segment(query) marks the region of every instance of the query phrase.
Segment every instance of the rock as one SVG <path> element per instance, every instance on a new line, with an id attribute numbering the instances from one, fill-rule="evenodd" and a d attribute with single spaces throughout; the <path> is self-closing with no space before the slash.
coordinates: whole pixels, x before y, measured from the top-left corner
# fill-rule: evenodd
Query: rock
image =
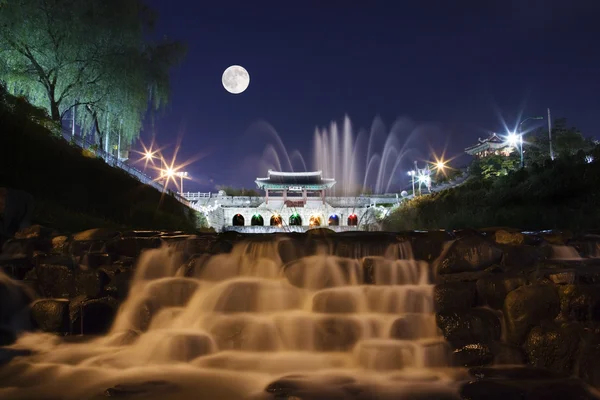
<path id="1" fill-rule="evenodd" d="M 107 294 L 117 299 L 122 301 L 126 299 L 128 295 L 129 290 L 131 281 L 133 278 L 133 271 L 123 271 L 122 273 L 116 274 L 106 286 L 105 290 Z"/>
<path id="2" fill-rule="evenodd" d="M 111 242 L 107 245 L 107 252 L 116 254 L 120 256 L 133 257 L 135 258 L 139 256 L 143 250 L 160 248 L 163 242 L 159 237 L 124 237 Z"/>
<path id="3" fill-rule="evenodd" d="M 519 232 L 509 232 L 505 230 L 497 230 L 494 235 L 496 243 L 510 245 L 514 246 L 523 245 L 525 241 L 525 238 L 523 234 Z"/>
<path id="4" fill-rule="evenodd" d="M 343 314 L 348 313 L 356 313 L 359 311 L 360 303 L 360 294 L 358 297 L 355 291 L 338 289 L 336 290 L 325 290 L 317 292 L 314 296 L 312 308 L 313 312 L 322 313 L 339 313 Z"/>
<path id="5" fill-rule="evenodd" d="M 114 298 L 110 297 L 91 299 L 84 296 L 80 296 L 71 301 L 69 308 L 70 318 L 73 334 L 91 335 L 98 334 L 104 334 L 108 332 L 113 322 L 117 312 L 119 304 Z"/>
<path id="6" fill-rule="evenodd" d="M 48 253 L 51 249 L 51 243 L 49 239 L 48 240 L 40 238 L 31 238 L 29 239 L 8 239 L 2 246 L 2 250 L 1 252 L 4 257 L 19 257 L 17 256 L 32 258 L 36 252 Z"/>
<path id="7" fill-rule="evenodd" d="M 510 384 L 510 382 L 491 380 L 481 380 L 477 381 L 469 382 L 462 386 L 460 390 L 460 395 L 463 400 L 524 400 L 527 392 L 525 388 Z"/>
<path id="8" fill-rule="evenodd" d="M 467 311 L 476 305 L 477 301 L 477 288 L 474 282 L 452 282 L 439 284 L 434 287 L 433 300 L 436 312 L 446 313 L 456 311 Z"/>
<path id="9" fill-rule="evenodd" d="M 505 300 L 503 309 L 507 332 L 507 339 L 509 343 L 520 344 L 525 340 L 527 334 L 534 326 L 539 325 L 541 321 L 554 319 L 558 314 L 560 310 L 560 300 L 556 288 L 549 285 L 532 285 L 528 286 L 522 286 L 508 293 Z"/>
<path id="10" fill-rule="evenodd" d="M 60 254 L 65 253 L 68 249 L 69 242 L 69 238 L 66 236 L 56 236 L 51 239 L 52 253 L 55 253 Z"/>
<path id="11" fill-rule="evenodd" d="M 494 309 L 500 310 L 503 308 L 505 299 L 509 292 L 527 284 L 527 280 L 525 277 L 518 275 L 489 275 L 476 281 L 477 292 L 482 303 L 485 304 Z"/>
<path id="12" fill-rule="evenodd" d="M 526 363 L 525 355 L 520 347 L 514 346 L 501 342 L 495 342 L 490 345 L 491 350 L 494 355 L 494 365 L 522 365 Z"/>
<path id="13" fill-rule="evenodd" d="M 573 237 L 572 233 L 568 232 L 554 231 L 545 231 L 540 233 L 541 238 L 546 242 L 552 245 L 557 245 L 559 246 L 566 245 L 569 240 Z"/>
<path id="14" fill-rule="evenodd" d="M 411 240 L 413 255 L 416 260 L 422 260 L 431 262 L 439 257 L 445 244 L 455 238 L 454 236 L 446 231 L 430 231 L 426 232 L 411 232 Z"/>
<path id="15" fill-rule="evenodd" d="M 90 252 L 99 252 L 103 253 L 106 252 L 106 242 L 101 240 L 78 241 L 74 240 L 69 243 L 68 247 L 67 252 L 68 253 L 75 257 L 81 257 Z"/>
<path id="16" fill-rule="evenodd" d="M 50 239 L 54 236 L 56 236 L 56 232 L 49 228 L 44 227 L 40 225 L 33 225 L 22 229 L 15 233 L 14 237 L 17 239 L 24 239 L 41 238 Z"/>
<path id="17" fill-rule="evenodd" d="M 19 280 L 23 280 L 28 272 L 33 269 L 34 265 L 31 259 L 27 257 L 15 257 L 0 259 L 0 271 L 2 271 L 6 274 L 13 279 Z"/>
<path id="18" fill-rule="evenodd" d="M 576 324 L 570 323 L 563 324 L 551 323 L 545 323 L 540 326 L 534 327 L 528 334 L 524 347 L 529 363 L 537 367 L 547 368 L 562 373 L 569 374 L 573 373 L 578 354 L 582 332 L 581 327 Z"/>
<path id="19" fill-rule="evenodd" d="M 455 349 L 452 355 L 452 365 L 459 367 L 468 367 L 486 365 L 492 364 L 494 360 L 494 355 L 488 345 L 481 343 L 473 343 Z"/>
<path id="20" fill-rule="evenodd" d="M 480 343 L 488 343 L 499 340 L 501 335 L 501 326 L 499 318 L 493 311 L 482 308 L 477 308 L 466 312 L 456 313 L 438 313 L 436 317 L 437 323 L 439 327 L 450 344 L 456 348 L 471 344 Z"/>
<path id="21" fill-rule="evenodd" d="M 42 295 L 52 298 L 70 298 L 81 295 L 93 297 L 99 296 L 102 292 L 109 280 L 104 272 L 96 270 L 83 270 L 78 267 L 72 268 L 64 265 L 42 264 L 36 268 L 38 279 L 38 286 Z"/>
<path id="22" fill-rule="evenodd" d="M 503 255 L 501 263 L 505 270 L 509 271 L 514 270 L 520 272 L 533 269 L 537 266 L 540 260 L 544 259 L 543 248 L 525 245 L 514 246 L 512 245 L 502 245 Z"/>
<path id="23" fill-rule="evenodd" d="M 33 303 L 31 307 L 31 317 L 35 328 L 45 332 L 64 334 L 70 333 L 69 303 L 69 299 L 42 299 Z"/>
<path id="24" fill-rule="evenodd" d="M 576 285 L 570 284 L 568 285 L 562 285 L 558 287 L 558 291 L 561 305 L 561 316 L 565 319 L 569 319 L 579 321 L 586 321 L 591 320 L 596 321 L 600 321 L 600 285 Z"/>
<path id="25" fill-rule="evenodd" d="M 594 334 L 588 334 L 583 336 L 578 369 L 578 376 L 591 385 L 600 390 L 600 363 L 597 361 L 600 360 L 600 335 Z"/>
<path id="26" fill-rule="evenodd" d="M 554 380 L 568 377 L 568 375 L 562 374 L 543 368 L 528 366 L 495 366 L 493 367 L 476 367 L 469 370 L 470 374 L 480 380 L 485 379 L 523 380 Z"/>
<path id="27" fill-rule="evenodd" d="M 450 246 L 448 251 L 439 264 L 438 269 L 438 274 L 447 274 L 463 272 L 480 271 L 500 262 L 503 254 L 501 249 L 492 242 L 482 236 L 467 236 L 457 240 Z"/>
<path id="28" fill-rule="evenodd" d="M 360 321 L 351 317 L 332 316 L 319 319 L 316 323 L 316 327 L 314 335 L 315 346 L 317 351 L 350 351 L 361 338 L 363 334 L 363 327 Z"/>
<path id="29" fill-rule="evenodd" d="M 101 228 L 94 229 L 90 229 L 82 232 L 77 233 L 73 235 L 73 241 L 79 242 L 108 241 L 117 237 L 121 234 L 117 231 Z"/>
<path id="30" fill-rule="evenodd" d="M 111 265 L 111 256 L 106 253 L 99 253 L 95 252 L 93 253 L 89 253 L 84 256 L 82 260 L 82 264 L 90 268 L 98 268 L 103 266 L 107 266 Z"/>
<path id="31" fill-rule="evenodd" d="M 575 379 L 563 379 L 563 380 L 544 382 L 544 384 L 535 385 L 527 394 L 526 400 L 561 400 L 566 399 L 589 400 L 598 400 L 598 397 L 592 394 L 588 389 L 583 382 Z"/>
<path id="32" fill-rule="evenodd" d="M 131 231 L 127 231 L 123 232 L 121 236 L 125 238 L 138 237 L 146 237 L 144 238 L 161 236 L 161 232 L 159 231 L 140 231 L 135 230 Z"/>

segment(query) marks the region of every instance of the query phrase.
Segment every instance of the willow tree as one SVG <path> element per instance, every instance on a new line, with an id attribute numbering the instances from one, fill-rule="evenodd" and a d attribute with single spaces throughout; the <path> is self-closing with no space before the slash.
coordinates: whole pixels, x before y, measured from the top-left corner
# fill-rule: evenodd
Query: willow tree
<path id="1" fill-rule="evenodd" d="M 183 58 L 184 46 L 177 42 L 150 43 L 145 39 L 153 26 L 154 13 L 138 0 L 0 0 L 0 79 L 11 94 L 25 96 L 32 104 L 46 109 L 51 119 L 60 122 L 73 108 L 77 109 L 77 121 L 82 131 L 95 130 L 106 149 L 118 138 L 125 146 L 136 139 L 149 108 L 155 111 L 166 103 L 169 89 L 169 70 Z"/>

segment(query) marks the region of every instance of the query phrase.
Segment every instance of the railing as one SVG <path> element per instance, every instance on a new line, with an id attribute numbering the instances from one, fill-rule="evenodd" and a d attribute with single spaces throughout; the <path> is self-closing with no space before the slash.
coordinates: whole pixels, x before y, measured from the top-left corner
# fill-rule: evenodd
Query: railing
<path id="1" fill-rule="evenodd" d="M 169 189 L 165 189 L 164 185 L 161 184 L 145 174 L 141 171 L 123 162 L 113 155 L 100 149 L 94 149 L 96 144 L 86 139 L 77 136 L 73 136 L 67 131 L 63 129 L 62 134 L 64 139 L 77 145 L 78 147 L 92 151 L 96 156 L 100 157 L 109 165 L 113 167 L 119 168 L 138 180 L 142 183 L 151 186 L 160 191 L 167 193 L 183 203 L 189 206 L 189 202 L 186 198 L 175 192 Z"/>
<path id="2" fill-rule="evenodd" d="M 211 192 L 185 192 L 180 194 L 189 201 L 202 199 L 207 198 L 211 198 Z"/>

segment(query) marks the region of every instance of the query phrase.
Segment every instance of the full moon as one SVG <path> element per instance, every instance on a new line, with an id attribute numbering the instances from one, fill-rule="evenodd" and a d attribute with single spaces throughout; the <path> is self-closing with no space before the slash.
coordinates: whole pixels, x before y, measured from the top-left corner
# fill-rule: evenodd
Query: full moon
<path id="1" fill-rule="evenodd" d="M 240 66 L 236 65 L 232 65 L 225 70 L 222 77 L 222 83 L 225 89 L 229 92 L 233 94 L 239 94 L 243 92 L 248 88 L 250 81 L 249 74 L 246 69 Z"/>

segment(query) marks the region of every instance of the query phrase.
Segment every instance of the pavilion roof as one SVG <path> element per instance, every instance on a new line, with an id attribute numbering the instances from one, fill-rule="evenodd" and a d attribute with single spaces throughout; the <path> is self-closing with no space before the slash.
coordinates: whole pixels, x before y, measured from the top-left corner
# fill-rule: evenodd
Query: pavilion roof
<path id="1" fill-rule="evenodd" d="M 318 190 L 330 188 L 336 183 L 334 179 L 330 179 L 322 178 L 322 171 L 300 172 L 285 172 L 268 170 L 268 178 L 257 178 L 255 181 L 259 189 L 281 189 L 279 190 L 294 188 L 313 190 Z"/>
<path id="2" fill-rule="evenodd" d="M 465 152 L 469 154 L 475 154 L 488 149 L 501 149 L 509 146 L 506 141 L 499 137 L 496 133 L 492 133 L 488 138 L 484 139 L 479 138 L 477 144 L 469 147 L 465 148 Z"/>

